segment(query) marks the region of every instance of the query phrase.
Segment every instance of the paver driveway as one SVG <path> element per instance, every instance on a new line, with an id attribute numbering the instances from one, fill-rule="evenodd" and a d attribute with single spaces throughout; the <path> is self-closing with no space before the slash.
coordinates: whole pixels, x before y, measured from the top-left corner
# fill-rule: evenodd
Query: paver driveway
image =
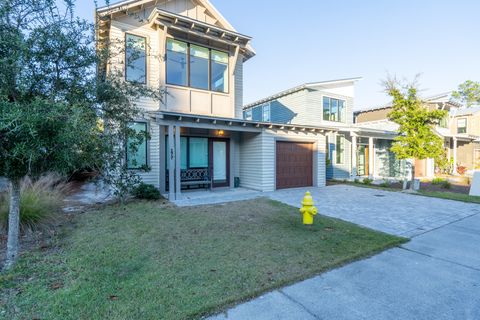
<path id="1" fill-rule="evenodd" d="M 211 319 L 218 319 L 408 319 L 480 319 L 480 205 L 452 201 L 348 186 L 335 186 L 311 190 L 320 213 L 350 221 L 389 233 L 412 237 L 411 241 L 398 248 L 391 249 L 368 259 L 362 260 L 293 285 L 270 293 L 246 303 L 240 305 Z M 279 191 L 268 194 L 272 198 L 298 207 L 305 189 Z"/>

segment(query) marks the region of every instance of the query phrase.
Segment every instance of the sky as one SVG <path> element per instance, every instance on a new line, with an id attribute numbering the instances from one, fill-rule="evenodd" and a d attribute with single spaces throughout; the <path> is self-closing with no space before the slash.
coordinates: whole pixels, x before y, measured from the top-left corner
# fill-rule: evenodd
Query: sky
<path id="1" fill-rule="evenodd" d="M 383 105 L 389 101 L 380 83 L 388 74 L 411 80 L 420 73 L 419 82 L 423 97 L 454 90 L 465 80 L 480 81 L 480 0 L 297 0 L 293 1 L 255 0 L 234 1 L 230 0 L 210 0 L 237 31 L 253 38 L 252 45 L 258 54 L 244 64 L 244 103 L 249 103 L 278 92 L 304 83 L 355 77 L 364 78 L 356 84 L 355 110 Z M 94 9 L 93 0 L 82 0 L 77 2 L 77 13 L 84 18 L 92 20 Z M 101 6 L 105 1 L 99 0 Z"/>

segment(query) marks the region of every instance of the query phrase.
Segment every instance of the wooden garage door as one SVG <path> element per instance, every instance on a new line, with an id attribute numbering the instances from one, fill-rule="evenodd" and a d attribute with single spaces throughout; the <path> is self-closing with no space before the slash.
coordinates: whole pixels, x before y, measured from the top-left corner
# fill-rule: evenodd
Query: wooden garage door
<path id="1" fill-rule="evenodd" d="M 280 189 L 300 187 L 311 186 L 313 185 L 313 143 L 276 142 L 276 188 Z"/>

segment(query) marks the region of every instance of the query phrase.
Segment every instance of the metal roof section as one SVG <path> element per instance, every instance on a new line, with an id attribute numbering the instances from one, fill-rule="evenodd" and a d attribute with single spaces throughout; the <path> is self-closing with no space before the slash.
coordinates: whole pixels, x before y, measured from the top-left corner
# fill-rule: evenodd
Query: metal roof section
<path id="1" fill-rule="evenodd" d="M 462 107 L 462 104 L 452 97 L 452 92 L 446 92 L 442 93 L 422 98 L 423 101 L 429 103 L 447 103 L 451 104 L 456 107 Z M 392 107 L 392 102 L 387 103 L 387 104 L 379 106 L 361 109 L 361 110 L 354 111 L 354 114 L 358 114 L 366 112 L 374 111 L 378 110 L 387 109 Z"/>
<path id="2" fill-rule="evenodd" d="M 456 112 L 454 112 L 451 114 L 455 117 L 466 116 L 470 116 L 480 113 L 480 106 L 473 106 L 471 107 L 466 107 L 456 110 Z"/>
<path id="3" fill-rule="evenodd" d="M 198 125 L 204 125 L 213 127 L 220 126 L 226 130 L 239 131 L 260 131 L 263 129 L 270 129 L 285 130 L 316 133 L 331 132 L 336 132 L 340 130 L 334 127 L 324 126 L 310 126 L 291 124 L 285 124 L 253 121 L 233 118 L 229 118 L 210 116 L 162 111 L 158 111 L 156 112 L 149 112 L 150 116 L 158 121 L 162 121 L 163 120 L 168 121 L 185 122 L 187 127 L 189 123 L 194 123 Z"/>
<path id="4" fill-rule="evenodd" d="M 331 80 L 318 82 L 307 83 L 285 90 L 267 97 L 248 104 L 243 107 L 244 110 L 279 98 L 302 90 L 310 88 L 323 87 L 335 86 L 344 83 L 354 83 L 358 81 L 362 80 L 362 77 L 356 77 L 350 78 Z"/>

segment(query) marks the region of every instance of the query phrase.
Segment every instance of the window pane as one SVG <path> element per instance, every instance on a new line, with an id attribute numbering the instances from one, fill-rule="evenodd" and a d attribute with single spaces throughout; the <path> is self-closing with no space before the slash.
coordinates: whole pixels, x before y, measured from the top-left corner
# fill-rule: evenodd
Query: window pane
<path id="1" fill-rule="evenodd" d="M 263 106 L 263 121 L 266 122 L 270 122 L 270 104 L 268 104 Z"/>
<path id="2" fill-rule="evenodd" d="M 466 119 L 458 119 L 457 124 L 457 133 L 466 133 L 467 121 Z"/>
<path id="3" fill-rule="evenodd" d="M 331 99 L 331 107 L 330 112 L 331 110 L 330 116 L 330 120 L 333 121 L 338 121 L 338 100 L 334 99 Z"/>
<path id="4" fill-rule="evenodd" d="M 125 76 L 127 81 L 141 83 L 146 83 L 146 38 L 133 35 L 129 34 L 126 34 L 126 63 Z"/>
<path id="5" fill-rule="evenodd" d="M 187 155 L 188 157 L 187 150 L 187 139 L 186 137 L 182 137 L 180 138 L 181 158 L 181 169 L 183 170 L 187 169 Z"/>
<path id="6" fill-rule="evenodd" d="M 212 76 L 211 83 L 211 90 L 219 92 L 228 92 L 228 54 L 220 51 L 212 50 L 211 53 L 211 78 Z"/>
<path id="7" fill-rule="evenodd" d="M 244 113 L 244 116 L 245 120 L 252 120 L 252 109 L 248 109 L 250 110 L 246 110 Z"/>
<path id="8" fill-rule="evenodd" d="M 190 45 L 190 86 L 196 88 L 207 90 L 209 89 L 209 75 L 208 77 L 209 69 L 209 49 L 194 45 Z"/>
<path id="9" fill-rule="evenodd" d="M 345 104 L 343 100 L 338 100 L 338 121 L 343 122 L 345 122 Z"/>
<path id="10" fill-rule="evenodd" d="M 208 168 L 208 138 L 190 138 L 189 145 L 190 168 Z"/>
<path id="11" fill-rule="evenodd" d="M 167 42 L 167 83 L 176 85 L 187 86 L 187 49 L 188 47 L 186 43 L 170 39 L 168 39 Z"/>
<path id="12" fill-rule="evenodd" d="M 133 130 L 137 134 L 142 133 L 141 137 L 136 136 L 128 138 L 127 145 L 127 164 L 129 169 L 139 169 L 143 167 L 147 166 L 147 143 L 146 139 L 147 125 L 146 123 L 139 122 L 129 123 L 129 128 Z"/>
<path id="13" fill-rule="evenodd" d="M 340 135 L 337 135 L 336 140 L 336 163 L 339 164 L 343 164 L 344 158 L 344 147 L 345 149 L 344 142 L 344 137 Z"/>
<path id="14" fill-rule="evenodd" d="M 328 97 L 324 97 L 323 100 L 323 120 L 327 121 L 330 120 L 330 99 Z"/>

